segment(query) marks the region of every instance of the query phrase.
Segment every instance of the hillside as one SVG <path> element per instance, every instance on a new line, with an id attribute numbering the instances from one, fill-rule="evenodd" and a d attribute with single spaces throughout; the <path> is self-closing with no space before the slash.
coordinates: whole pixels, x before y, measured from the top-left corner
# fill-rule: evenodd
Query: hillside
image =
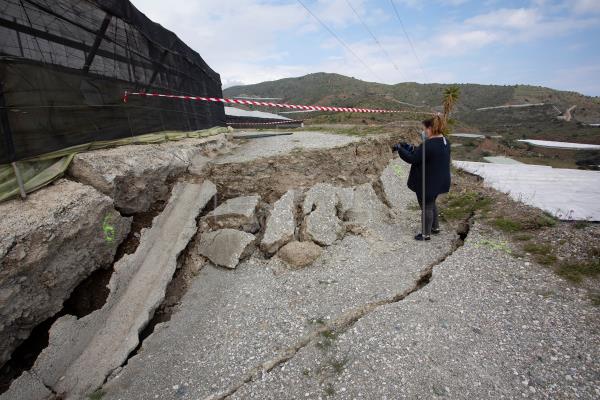
<path id="1" fill-rule="evenodd" d="M 224 94 L 229 97 L 243 95 L 265 97 L 281 97 L 287 102 L 297 102 L 305 104 L 315 104 L 347 106 L 385 105 L 396 108 L 403 102 L 421 106 L 434 107 L 439 106 L 442 93 L 447 84 L 423 84 L 408 82 L 391 85 L 367 82 L 337 74 L 317 73 L 295 78 L 289 78 L 250 85 L 230 87 L 224 90 Z M 513 104 L 536 103 L 550 103 L 555 105 L 562 111 L 573 105 L 577 105 L 574 115 L 577 120 L 584 122 L 597 122 L 600 117 L 600 99 L 589 97 L 573 92 L 560 91 L 547 88 L 522 85 L 510 86 L 467 84 L 459 84 L 462 95 L 458 111 L 473 110 L 479 108 Z"/>
<path id="2" fill-rule="evenodd" d="M 589 97 L 573 92 L 560 91 L 548 88 L 522 85 L 511 86 L 466 84 L 459 84 L 461 95 L 455 116 L 461 123 L 461 128 L 502 133 L 517 137 L 557 138 L 581 141 L 584 140 L 596 142 L 600 140 L 600 129 L 588 127 L 584 124 L 600 122 L 600 98 Z M 412 110 L 439 110 L 445 84 L 422 84 L 409 82 L 392 85 L 368 82 L 336 74 L 318 73 L 296 78 L 290 78 L 250 85 L 232 87 L 224 90 L 225 97 L 244 96 L 269 97 L 278 97 L 289 103 L 365 107 L 375 107 Z M 508 105 L 533 104 L 543 103 L 547 105 L 521 108 L 505 108 L 477 111 L 480 108 Z M 561 121 L 555 118 L 575 105 L 571 122 Z M 330 122 L 342 122 L 344 117 L 328 116 Z M 386 120 L 390 118 L 376 118 Z"/>

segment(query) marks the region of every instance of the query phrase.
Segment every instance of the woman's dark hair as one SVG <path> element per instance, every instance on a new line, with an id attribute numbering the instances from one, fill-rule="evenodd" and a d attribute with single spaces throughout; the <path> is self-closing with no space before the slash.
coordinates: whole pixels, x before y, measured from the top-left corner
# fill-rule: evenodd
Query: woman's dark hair
<path id="1" fill-rule="evenodd" d="M 426 128 L 431 128 L 433 136 L 444 135 L 446 132 L 446 122 L 440 115 L 436 115 L 431 118 L 422 121 L 423 126 Z"/>

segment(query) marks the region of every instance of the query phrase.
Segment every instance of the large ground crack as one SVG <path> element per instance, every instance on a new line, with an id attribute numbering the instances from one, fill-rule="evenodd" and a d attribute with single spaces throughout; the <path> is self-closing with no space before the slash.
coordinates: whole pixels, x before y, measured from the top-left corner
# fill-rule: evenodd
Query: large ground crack
<path id="1" fill-rule="evenodd" d="M 402 301 L 414 293 L 422 289 L 430 283 L 435 267 L 441 264 L 463 246 L 475 217 L 471 215 L 459 224 L 456 232 L 458 236 L 454 241 L 450 249 L 423 269 L 411 287 L 391 297 L 368 303 L 348 311 L 338 317 L 314 330 L 299 339 L 294 345 L 287 348 L 274 357 L 256 366 L 246 373 L 239 381 L 232 384 L 223 391 L 209 395 L 203 400 L 222 400 L 234 394 L 244 385 L 260 379 L 276 367 L 290 361 L 302 349 L 314 342 L 318 341 L 324 334 L 333 332 L 338 335 L 345 332 L 361 319 L 384 306 Z"/>

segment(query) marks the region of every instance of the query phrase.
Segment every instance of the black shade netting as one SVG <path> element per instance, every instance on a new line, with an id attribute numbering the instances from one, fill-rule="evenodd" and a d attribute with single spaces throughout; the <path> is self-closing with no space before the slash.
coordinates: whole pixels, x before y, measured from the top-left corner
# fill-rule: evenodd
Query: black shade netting
<path id="1" fill-rule="evenodd" d="M 89 142 L 114 139 L 164 130 L 199 130 L 223 124 L 225 117 L 222 104 L 153 98 L 130 97 L 127 104 L 123 103 L 124 91 L 155 91 L 209 97 L 222 97 L 220 76 L 210 68 L 198 54 L 178 39 L 176 35 L 150 20 L 127 0 L 0 0 L 0 125 L 2 137 L 0 141 L 0 163 L 18 160 Z"/>

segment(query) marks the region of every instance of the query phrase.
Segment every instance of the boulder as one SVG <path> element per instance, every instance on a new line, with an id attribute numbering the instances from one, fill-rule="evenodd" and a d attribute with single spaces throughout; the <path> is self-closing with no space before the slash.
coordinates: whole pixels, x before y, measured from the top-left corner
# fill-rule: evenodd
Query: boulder
<path id="1" fill-rule="evenodd" d="M 196 160 L 198 164 L 194 166 L 192 162 L 196 156 L 212 149 L 226 144 L 225 134 L 219 134 L 210 137 L 195 139 L 186 139 L 174 142 L 167 142 L 155 145 L 127 145 L 114 148 L 91 151 L 76 155 L 69 169 L 69 174 L 78 181 L 92 186 L 113 199 L 116 208 L 126 214 L 130 214 L 148 211 L 155 202 L 167 200 L 170 192 L 169 182 L 186 172 L 191 165 L 197 173 L 201 169 L 202 159 Z"/>
<path id="2" fill-rule="evenodd" d="M 351 223 L 360 224 L 367 226 L 380 223 L 387 220 L 391 217 L 389 208 L 383 204 L 377 196 L 375 191 L 370 183 L 357 186 L 354 190 L 354 199 L 353 204 L 346 214 L 346 220 Z"/>
<path id="3" fill-rule="evenodd" d="M 61 310 L 64 302 L 78 285 L 97 269 L 109 267 L 112 263 L 118 246 L 128 236 L 132 218 L 123 218 L 114 208 L 110 198 L 91 187 L 67 180 L 60 181 L 30 195 L 26 201 L 14 200 L 0 204 L 0 294 L 0 364 L 6 362 L 15 348 L 28 337 L 34 327 Z"/>
<path id="4" fill-rule="evenodd" d="M 255 236 L 249 233 L 244 232 L 232 229 L 223 229 L 202 234 L 197 248 L 199 253 L 203 256 L 207 258 L 216 265 L 232 269 L 236 267 L 241 260 L 251 255 L 254 249 Z"/>
<path id="5" fill-rule="evenodd" d="M 256 210 L 260 201 L 260 196 L 241 196 L 226 201 L 215 209 L 202 218 L 201 227 L 203 231 L 223 229 L 237 229 L 252 233 L 256 233 L 260 227 L 256 214 Z"/>
<path id="6" fill-rule="evenodd" d="M 340 202 L 338 194 L 339 189 L 328 184 L 317 184 L 310 189 L 306 194 L 303 206 L 303 212 L 306 216 L 301 229 L 301 236 L 303 240 L 310 240 L 325 246 L 330 246 L 343 235 L 344 229 L 342 222 L 337 215 Z"/>
<path id="7" fill-rule="evenodd" d="M 277 256 L 289 265 L 293 267 L 299 268 L 308 266 L 314 263 L 319 258 L 322 253 L 322 248 L 314 243 L 312 242 L 301 242 L 293 241 L 282 247 L 277 254 Z"/>
<path id="8" fill-rule="evenodd" d="M 295 212 L 296 206 L 295 200 L 297 195 L 297 191 L 290 190 L 275 203 L 272 211 L 266 221 L 266 225 L 265 232 L 260 245 L 261 250 L 268 254 L 274 254 L 284 245 L 294 239 L 296 224 Z"/>

